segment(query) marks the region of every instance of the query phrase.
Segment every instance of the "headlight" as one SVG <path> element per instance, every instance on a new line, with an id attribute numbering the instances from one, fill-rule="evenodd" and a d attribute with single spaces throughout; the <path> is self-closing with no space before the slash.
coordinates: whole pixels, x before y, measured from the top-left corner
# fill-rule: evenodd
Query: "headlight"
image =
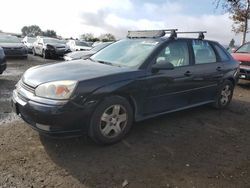
<path id="1" fill-rule="evenodd" d="M 69 99 L 76 86 L 77 82 L 76 81 L 66 80 L 64 81 L 59 81 L 51 82 L 39 85 L 36 89 L 35 92 L 36 96 L 52 99 Z"/>

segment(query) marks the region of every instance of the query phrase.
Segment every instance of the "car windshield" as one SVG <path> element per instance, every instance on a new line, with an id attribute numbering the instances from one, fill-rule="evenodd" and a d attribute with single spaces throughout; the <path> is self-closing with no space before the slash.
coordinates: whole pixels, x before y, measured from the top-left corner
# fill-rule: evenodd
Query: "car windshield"
<path id="1" fill-rule="evenodd" d="M 57 39 L 49 38 L 44 38 L 43 41 L 44 39 L 44 43 L 52 43 L 61 44 L 65 44 L 65 41 Z"/>
<path id="2" fill-rule="evenodd" d="M 36 40 L 36 38 L 28 37 L 27 40 L 28 43 L 34 43 Z"/>
<path id="3" fill-rule="evenodd" d="M 111 42 L 107 42 L 99 44 L 98 45 L 91 49 L 91 51 L 96 52 L 97 52 L 111 44 L 113 43 Z"/>
<path id="4" fill-rule="evenodd" d="M 77 47 L 78 46 L 84 46 L 89 47 L 89 46 L 86 42 L 80 41 L 75 41 Z"/>
<path id="5" fill-rule="evenodd" d="M 20 39 L 14 36 L 1 36 L 0 34 L 0 43 L 19 43 L 22 41 Z"/>
<path id="6" fill-rule="evenodd" d="M 130 67 L 137 66 L 143 63 L 143 62 L 149 55 L 153 50 L 158 43 L 158 42 L 153 40 L 133 39 L 125 39 L 117 42 L 105 48 L 94 55 L 90 58 L 97 62 L 105 63 L 120 66 L 128 66 Z"/>
<path id="7" fill-rule="evenodd" d="M 250 43 L 246 43 L 248 44 L 245 44 L 239 48 L 236 52 L 237 53 L 250 53 Z"/>

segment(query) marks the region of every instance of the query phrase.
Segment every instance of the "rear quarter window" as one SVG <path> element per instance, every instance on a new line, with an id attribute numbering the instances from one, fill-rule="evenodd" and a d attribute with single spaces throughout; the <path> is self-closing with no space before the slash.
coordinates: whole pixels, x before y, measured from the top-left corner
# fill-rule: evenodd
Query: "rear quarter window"
<path id="1" fill-rule="evenodd" d="M 216 61 L 216 56 L 215 52 L 212 47 L 207 41 L 199 40 L 193 40 L 192 45 L 195 57 L 195 63 L 198 64 L 215 63 Z"/>
<path id="2" fill-rule="evenodd" d="M 225 62 L 223 61 L 228 61 L 229 59 L 229 58 L 225 51 L 218 45 L 217 44 L 213 44 L 215 49 L 216 50 L 219 57 L 220 61 Z"/>

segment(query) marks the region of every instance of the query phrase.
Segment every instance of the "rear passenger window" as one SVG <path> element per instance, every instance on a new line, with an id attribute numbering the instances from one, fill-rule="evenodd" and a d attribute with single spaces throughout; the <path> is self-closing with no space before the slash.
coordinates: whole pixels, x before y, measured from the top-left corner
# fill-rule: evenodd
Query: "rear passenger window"
<path id="1" fill-rule="evenodd" d="M 216 44 L 214 44 L 214 46 L 219 56 L 221 61 L 223 62 L 224 61 L 228 61 L 229 59 L 229 58 L 223 49 L 221 49 L 221 47 Z"/>
<path id="2" fill-rule="evenodd" d="M 213 49 L 210 44 L 206 41 L 198 40 L 193 40 L 192 44 L 195 56 L 195 63 L 198 64 L 212 63 L 216 62 L 216 55 Z"/>

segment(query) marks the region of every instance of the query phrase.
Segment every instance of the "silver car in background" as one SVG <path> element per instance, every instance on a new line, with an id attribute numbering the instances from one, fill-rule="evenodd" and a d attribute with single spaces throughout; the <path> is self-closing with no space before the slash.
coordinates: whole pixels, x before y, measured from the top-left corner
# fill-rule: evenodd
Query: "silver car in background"
<path id="1" fill-rule="evenodd" d="M 77 51 L 69 53 L 64 56 L 64 60 L 67 61 L 81 59 L 86 59 L 93 55 L 99 51 L 103 49 L 113 43 L 114 42 L 102 42 L 104 43 L 100 43 L 91 49 L 92 50 L 86 51 Z"/>

